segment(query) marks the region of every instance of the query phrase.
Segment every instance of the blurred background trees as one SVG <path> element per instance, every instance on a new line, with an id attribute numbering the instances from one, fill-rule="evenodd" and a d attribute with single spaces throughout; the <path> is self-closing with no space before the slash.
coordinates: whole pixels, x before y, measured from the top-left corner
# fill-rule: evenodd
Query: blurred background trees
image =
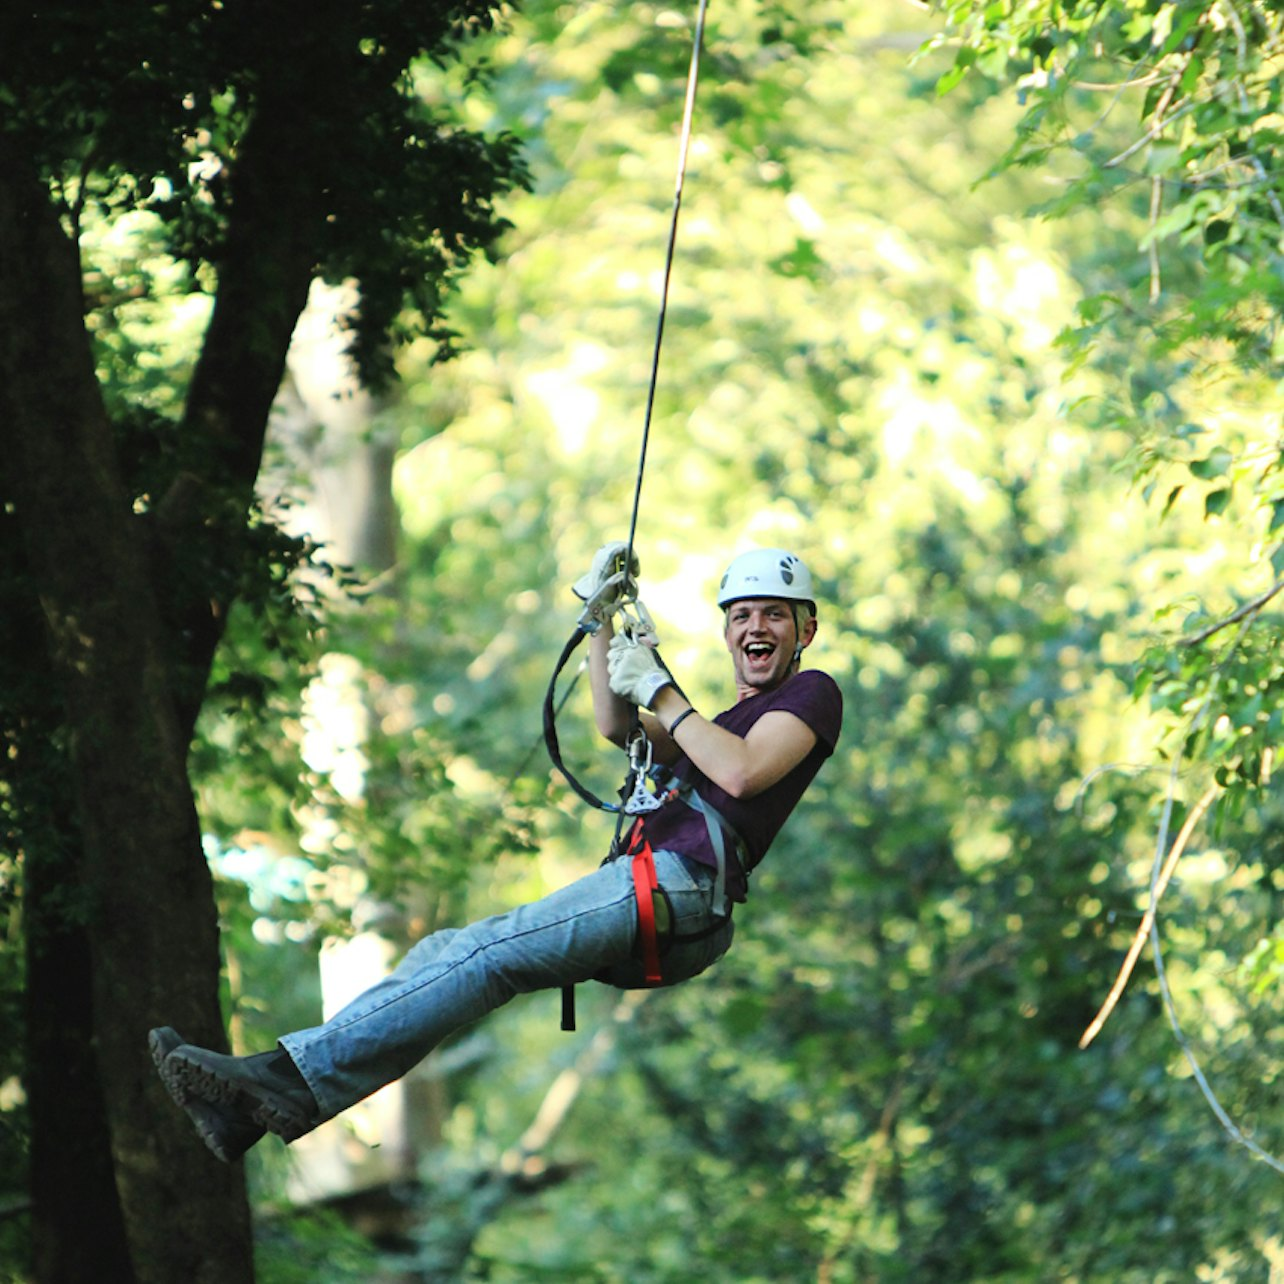
<path id="1" fill-rule="evenodd" d="M 1280 813 L 1269 785 L 1277 731 L 1278 245 L 1271 16 L 1244 5 L 922 10 L 906 4 L 781 6 L 733 0 L 712 7 L 638 540 L 644 590 L 670 662 L 703 708 L 727 700 L 713 589 L 725 561 L 751 542 L 795 547 L 823 584 L 820 637 L 808 660 L 835 673 L 848 701 L 843 743 L 760 873 L 729 959 L 695 985 L 633 1001 L 582 991 L 580 1034 L 558 1032 L 555 996 L 531 996 L 440 1052 L 408 1086 L 397 1184 L 326 1200 L 373 1239 L 323 1217 L 305 1164 L 269 1139 L 247 1161 L 262 1279 L 397 1279 L 796 1280 L 1272 1280 L 1284 1267 L 1277 1170 L 1231 1138 L 1210 1109 L 1167 1022 L 1153 966 L 1144 960 L 1094 1043 L 1078 1049 L 1141 920 L 1156 859 L 1211 784 L 1220 798 L 1190 839 L 1158 915 L 1175 1015 L 1220 1103 L 1267 1156 L 1279 1156 Z M 381 310 L 343 358 L 345 294 L 316 291 L 290 353 L 258 483 L 257 574 L 242 576 L 210 674 L 189 766 L 223 929 L 225 1015 L 236 1046 L 251 1051 L 319 1015 L 322 941 L 377 936 L 395 950 L 433 926 L 521 901 L 596 864 L 611 832 L 551 775 L 539 744 L 539 700 L 575 609 L 568 587 L 600 543 L 625 532 L 651 351 L 693 10 L 529 2 L 490 37 L 411 65 L 401 89 L 472 137 L 519 138 L 530 184 L 496 200 L 507 229 L 494 262 L 475 262 L 414 338 L 393 284 L 437 292 L 439 267 L 380 240 L 380 213 L 329 276 L 377 282 Z M 98 381 L 115 422 L 177 431 L 210 304 L 146 200 L 84 220 Z M 33 860 L 20 830 L 7 854 L 5 975 L 18 987 Z M 578 686 L 560 721 L 565 755 L 604 793 L 619 767 L 594 744 Z M 30 1072 L 11 1041 L 3 1096 L 7 1172 L 22 1172 Z M 347 1119 L 338 1144 L 358 1172 L 380 1134 Z M 20 1264 L 29 1223 L 21 1212 L 0 1225 Z M 370 160 L 353 185 L 380 183 L 387 167 Z M 550 1116 L 554 1083 L 572 1108 Z"/>

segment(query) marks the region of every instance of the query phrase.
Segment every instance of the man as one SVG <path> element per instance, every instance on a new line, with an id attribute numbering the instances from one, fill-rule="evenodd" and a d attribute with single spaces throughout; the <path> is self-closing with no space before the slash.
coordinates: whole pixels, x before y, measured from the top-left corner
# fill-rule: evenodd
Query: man
<path id="1" fill-rule="evenodd" d="M 282 1036 L 277 1051 L 235 1058 L 187 1044 L 168 1026 L 151 1031 L 150 1049 L 166 1087 L 219 1158 L 231 1163 L 269 1130 L 290 1142 L 410 1070 L 447 1035 L 522 993 L 595 979 L 622 987 L 677 983 L 703 972 L 727 950 L 733 936 L 729 902 L 745 900 L 748 876 L 835 745 L 841 724 L 841 697 L 833 680 L 819 671 L 799 672 L 801 656 L 818 628 L 811 577 L 801 560 L 780 549 L 755 550 L 734 560 L 717 595 L 736 684 L 737 702 L 709 721 L 693 709 L 651 647 L 611 628 L 610 615 L 626 577 L 617 571 L 624 545 L 603 548 L 575 591 L 597 606 L 601 624 L 590 641 L 590 674 L 597 729 L 616 745 L 626 742 L 636 705 L 656 761 L 673 769 L 665 803 L 639 817 L 627 854 L 541 900 L 462 928 L 439 931 L 415 944 L 395 970 L 320 1026 Z"/>

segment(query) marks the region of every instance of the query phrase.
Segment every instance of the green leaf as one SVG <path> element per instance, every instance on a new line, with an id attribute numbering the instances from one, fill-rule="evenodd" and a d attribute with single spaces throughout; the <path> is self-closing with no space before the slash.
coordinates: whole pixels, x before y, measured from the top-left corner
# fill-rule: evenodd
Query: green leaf
<path id="1" fill-rule="evenodd" d="M 1209 493 L 1206 498 L 1204 508 L 1206 518 L 1221 515 L 1226 509 L 1230 501 L 1232 489 L 1229 485 L 1215 490 Z"/>
<path id="2" fill-rule="evenodd" d="M 938 79 L 936 87 L 937 96 L 943 96 L 948 93 L 960 83 L 977 59 L 977 53 L 973 48 L 966 46 L 959 50 L 953 67 Z"/>
<path id="3" fill-rule="evenodd" d="M 1231 452 L 1224 447 L 1215 447 L 1204 459 L 1192 461 L 1189 465 L 1190 471 L 1194 476 L 1203 480 L 1207 480 L 1226 475 L 1233 460 Z"/>
<path id="4" fill-rule="evenodd" d="M 1204 70 L 1204 57 L 1196 56 L 1191 59 L 1182 75 L 1179 88 L 1182 95 L 1188 95 L 1194 92 L 1198 85 Z"/>

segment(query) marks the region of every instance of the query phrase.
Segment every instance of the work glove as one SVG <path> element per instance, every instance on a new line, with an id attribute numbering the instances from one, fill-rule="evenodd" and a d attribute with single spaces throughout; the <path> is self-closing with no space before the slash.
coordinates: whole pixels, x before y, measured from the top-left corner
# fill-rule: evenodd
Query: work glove
<path id="1" fill-rule="evenodd" d="M 654 647 L 637 642 L 626 634 L 618 634 L 611 639 L 608 651 L 608 666 L 609 684 L 613 693 L 635 705 L 649 708 L 658 693 L 664 686 L 673 684 L 673 679 L 663 665 Z"/>
<path id="2" fill-rule="evenodd" d="M 623 574 L 623 565 L 628 546 L 623 540 L 604 544 L 596 553 L 590 571 L 573 584 L 573 592 L 583 600 L 607 607 L 616 605 L 627 582 L 635 581 L 640 572 L 639 561 L 635 553 L 632 557 L 631 575 L 627 577 Z"/>

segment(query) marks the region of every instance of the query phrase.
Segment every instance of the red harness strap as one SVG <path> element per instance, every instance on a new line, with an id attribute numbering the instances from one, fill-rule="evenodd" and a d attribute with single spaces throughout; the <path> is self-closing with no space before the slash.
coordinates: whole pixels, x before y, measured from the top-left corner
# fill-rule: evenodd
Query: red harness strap
<path id="1" fill-rule="evenodd" d="M 643 833 L 641 819 L 637 818 L 629 834 L 629 842 L 624 854 L 630 857 L 638 915 L 640 947 L 647 985 L 661 985 L 663 980 L 660 965 L 658 931 L 654 897 L 658 884 L 652 848 Z M 576 1028 L 574 994 L 574 985 L 562 986 L 562 1008 L 561 1029 L 572 1032 Z"/>
<path id="2" fill-rule="evenodd" d="M 658 885 L 652 847 L 644 836 L 641 820 L 635 820 L 626 853 L 631 857 L 631 867 L 637 903 L 640 943 L 646 983 L 650 985 L 662 984 L 654 895 Z"/>

